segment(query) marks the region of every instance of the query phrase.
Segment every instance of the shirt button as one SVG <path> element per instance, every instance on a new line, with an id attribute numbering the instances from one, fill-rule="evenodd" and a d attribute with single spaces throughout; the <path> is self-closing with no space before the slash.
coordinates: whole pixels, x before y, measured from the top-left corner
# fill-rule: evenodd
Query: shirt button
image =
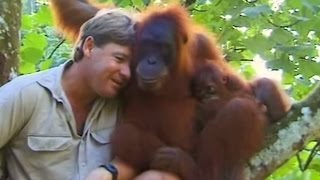
<path id="1" fill-rule="evenodd" d="M 83 161 L 81 164 L 82 167 L 85 167 L 86 165 L 85 161 L 84 163 Z"/>

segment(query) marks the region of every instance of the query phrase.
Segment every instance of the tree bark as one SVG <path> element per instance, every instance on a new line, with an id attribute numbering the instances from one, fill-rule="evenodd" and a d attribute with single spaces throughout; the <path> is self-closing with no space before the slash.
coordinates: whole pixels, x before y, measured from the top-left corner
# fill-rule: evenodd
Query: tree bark
<path id="1" fill-rule="evenodd" d="M 1 0 L 0 3 L 0 86 L 10 80 L 16 76 L 18 71 L 19 53 L 20 42 L 19 33 L 20 28 L 21 24 L 21 0 Z"/>

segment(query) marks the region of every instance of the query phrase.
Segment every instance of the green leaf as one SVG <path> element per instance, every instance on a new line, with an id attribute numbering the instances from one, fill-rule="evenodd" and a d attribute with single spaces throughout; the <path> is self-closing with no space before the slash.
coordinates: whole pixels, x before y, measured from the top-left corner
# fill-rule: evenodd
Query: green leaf
<path id="1" fill-rule="evenodd" d="M 33 28 L 32 17 L 31 17 L 28 15 L 23 15 L 21 21 L 21 28 L 25 30 L 29 30 Z"/>
<path id="2" fill-rule="evenodd" d="M 238 39 L 243 37 L 243 34 L 239 32 L 240 31 L 233 29 L 229 28 L 224 30 L 223 31 L 222 37 L 219 38 L 220 43 L 225 43 L 229 41 L 229 42 L 232 41 L 235 43 L 237 42 L 234 42 Z"/>
<path id="3" fill-rule="evenodd" d="M 320 75 L 320 64 L 316 62 L 310 60 L 308 61 L 309 60 L 305 60 L 303 61 L 299 61 L 299 72 L 306 78 L 310 78 L 315 75 Z"/>
<path id="4" fill-rule="evenodd" d="M 289 14 L 289 16 L 295 18 L 296 20 L 303 21 L 307 21 L 311 19 L 306 17 L 300 16 L 298 16 L 293 14 Z"/>
<path id="5" fill-rule="evenodd" d="M 53 24 L 53 20 L 50 10 L 48 6 L 46 6 L 42 5 L 44 6 L 40 6 L 40 8 L 38 12 L 34 15 L 34 19 L 37 24 L 47 25 L 51 25 Z"/>
<path id="6" fill-rule="evenodd" d="M 290 85 L 294 83 L 295 82 L 295 78 L 293 73 L 289 73 L 286 72 L 282 73 L 282 83 L 288 85 Z"/>
<path id="7" fill-rule="evenodd" d="M 232 67 L 235 69 L 240 69 L 241 67 L 241 62 L 239 61 L 235 61 L 231 60 L 229 63 L 231 66 Z"/>
<path id="8" fill-rule="evenodd" d="M 47 47 L 48 43 L 48 42 L 45 35 L 43 34 L 34 33 L 30 33 L 26 35 L 22 42 L 24 47 L 36 47 L 38 49 L 43 50 Z"/>
<path id="9" fill-rule="evenodd" d="M 298 78 L 300 79 L 296 79 L 295 83 L 293 84 L 291 93 L 290 93 L 293 98 L 297 100 L 301 100 L 301 99 L 305 98 L 305 96 L 309 93 L 312 88 L 312 86 L 310 86 L 310 82 L 309 79 L 304 79 Z"/>
<path id="10" fill-rule="evenodd" d="M 254 17 L 258 16 L 262 13 L 263 13 L 267 14 L 272 12 L 272 11 L 268 5 L 261 5 L 259 6 L 253 7 L 249 7 L 245 8 L 242 10 L 242 14 L 244 14 L 244 16 L 250 17 Z"/>
<path id="11" fill-rule="evenodd" d="M 21 50 L 21 57 L 23 61 L 23 62 L 35 64 L 39 62 L 41 60 L 43 53 L 44 52 L 39 49 L 32 47 L 26 47 Z"/>
<path id="12" fill-rule="evenodd" d="M 270 51 L 274 44 L 272 43 L 274 42 L 269 41 L 266 37 L 261 34 L 260 34 L 251 38 L 245 39 L 243 42 L 247 49 L 253 51 L 251 52 L 259 54 L 262 51 Z"/>
<path id="13" fill-rule="evenodd" d="M 284 3 L 286 3 L 286 7 L 287 5 L 288 7 L 289 8 L 295 9 L 302 8 L 302 4 L 303 5 L 301 0 L 288 0 Z"/>
<path id="14" fill-rule="evenodd" d="M 136 7 L 141 10 L 144 9 L 145 5 L 145 4 L 144 0 L 132 0 L 132 2 L 134 5 Z"/>
<path id="15" fill-rule="evenodd" d="M 255 55 L 256 57 L 256 54 L 249 50 L 246 50 L 241 53 L 243 55 L 244 59 L 253 59 L 254 57 Z"/>
<path id="16" fill-rule="evenodd" d="M 277 69 L 275 70 L 281 69 L 286 72 L 288 73 L 292 73 L 294 72 L 296 68 L 294 64 L 289 60 L 288 56 L 284 54 L 281 59 L 273 60 L 269 61 L 268 60 L 266 64 L 268 68 L 273 69 Z"/>
<path id="17" fill-rule="evenodd" d="M 113 0 L 113 1 L 117 6 L 121 7 L 125 7 L 132 6 L 133 5 L 131 1 L 132 0 Z"/>
<path id="18" fill-rule="evenodd" d="M 317 52 L 316 48 L 311 45 L 298 45 L 294 46 L 277 46 L 277 50 L 283 51 L 284 53 L 288 54 L 293 55 L 297 58 L 300 59 L 302 57 L 308 56 L 312 57 L 317 56 Z"/>
<path id="19" fill-rule="evenodd" d="M 312 161 L 312 162 L 309 167 L 309 169 L 315 171 L 314 173 L 320 175 L 320 158 L 318 154 L 317 156 L 315 156 L 313 160 Z M 320 179 L 320 176 L 318 176 L 319 178 L 317 179 Z"/>
<path id="20" fill-rule="evenodd" d="M 319 1 L 317 0 L 302 0 L 302 4 L 314 13 L 318 13 L 320 10 Z"/>
<path id="21" fill-rule="evenodd" d="M 309 175 L 308 176 L 309 180 L 320 180 L 320 175 L 319 171 L 318 171 L 314 169 L 309 169 L 305 171 L 311 174 Z"/>
<path id="22" fill-rule="evenodd" d="M 51 68 L 53 64 L 53 60 L 52 59 L 48 59 L 40 63 L 40 70 L 45 70 Z"/>
<path id="23" fill-rule="evenodd" d="M 241 71 L 243 75 L 244 75 L 246 79 L 251 79 L 256 76 L 256 72 L 252 65 L 249 63 L 248 64 L 241 67 Z"/>
<path id="24" fill-rule="evenodd" d="M 149 5 L 152 1 L 153 0 L 142 0 L 145 6 Z"/>
<path id="25" fill-rule="evenodd" d="M 232 21 L 234 26 L 237 27 L 250 27 L 251 25 L 251 23 L 252 19 L 247 17 L 241 16 L 238 17 L 233 19 Z"/>
<path id="26" fill-rule="evenodd" d="M 22 62 L 21 61 L 19 70 L 21 74 L 28 74 L 36 72 L 36 67 L 34 63 L 24 62 Z"/>
<path id="27" fill-rule="evenodd" d="M 284 44 L 287 45 L 290 40 L 291 42 L 294 38 L 292 33 L 287 30 L 285 30 L 281 28 L 274 28 L 272 32 L 270 37 L 268 38 L 280 44 Z"/>
<path id="28" fill-rule="evenodd" d="M 228 61 L 239 61 L 244 58 L 241 53 L 236 52 L 232 51 L 231 51 L 227 53 L 226 59 L 228 59 Z"/>
<path id="29" fill-rule="evenodd" d="M 207 1 L 208 0 L 197 0 L 196 2 L 196 6 L 203 5 L 205 5 Z"/>

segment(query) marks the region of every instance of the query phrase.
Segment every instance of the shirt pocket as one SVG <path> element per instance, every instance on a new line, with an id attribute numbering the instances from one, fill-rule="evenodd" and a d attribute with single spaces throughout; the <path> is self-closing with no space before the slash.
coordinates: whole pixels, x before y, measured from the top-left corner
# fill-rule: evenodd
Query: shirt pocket
<path id="1" fill-rule="evenodd" d="M 106 128 L 104 129 L 98 130 L 91 132 L 91 135 L 94 140 L 98 143 L 103 145 L 104 144 L 109 144 L 110 142 L 111 135 L 113 131 L 114 128 Z"/>
<path id="2" fill-rule="evenodd" d="M 71 145 L 71 141 L 72 141 L 71 137 L 65 136 L 44 136 L 28 135 L 28 145 L 31 150 L 36 151 L 63 151 L 68 149 Z"/>
<path id="3" fill-rule="evenodd" d="M 90 143 L 90 146 L 87 147 L 87 149 L 91 155 L 90 157 L 93 159 L 90 159 L 94 162 L 96 167 L 100 165 L 105 164 L 110 161 L 112 156 L 111 153 L 111 148 L 110 137 L 112 133 L 114 128 L 104 128 L 104 129 L 92 131 L 90 134 L 90 138 L 88 139 L 88 143 Z"/>
<path id="4" fill-rule="evenodd" d="M 27 140 L 27 145 L 29 148 L 26 155 L 27 155 L 28 162 L 27 166 L 29 170 L 30 179 L 36 180 L 41 179 L 54 179 L 71 179 L 76 160 L 76 154 L 75 147 L 72 146 L 72 138 L 69 136 L 59 136 L 37 135 L 28 135 Z"/>

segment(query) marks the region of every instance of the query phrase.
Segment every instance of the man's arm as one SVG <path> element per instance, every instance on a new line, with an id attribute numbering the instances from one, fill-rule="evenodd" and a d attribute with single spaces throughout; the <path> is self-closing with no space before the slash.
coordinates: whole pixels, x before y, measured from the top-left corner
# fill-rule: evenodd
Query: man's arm
<path id="1" fill-rule="evenodd" d="M 1 123 L 0 130 L 0 180 L 5 180 L 6 178 L 5 177 L 7 174 L 6 164 L 5 159 L 5 155 L 4 153 L 6 144 L 10 141 L 10 140 L 23 126 L 26 123 L 24 117 L 24 112 L 22 106 L 22 96 L 19 92 L 18 88 L 17 88 L 12 84 L 7 84 L 0 87 L 0 125 Z"/>
<path id="2" fill-rule="evenodd" d="M 13 88 L 9 87 L 1 87 L 0 90 L 0 125 L 1 123 L 0 130 L 0 149 L 4 149 L 3 148 L 14 135 L 15 134 L 24 126 L 25 122 L 24 115 L 24 111 L 22 107 L 22 101 L 21 94 L 15 91 Z"/>

